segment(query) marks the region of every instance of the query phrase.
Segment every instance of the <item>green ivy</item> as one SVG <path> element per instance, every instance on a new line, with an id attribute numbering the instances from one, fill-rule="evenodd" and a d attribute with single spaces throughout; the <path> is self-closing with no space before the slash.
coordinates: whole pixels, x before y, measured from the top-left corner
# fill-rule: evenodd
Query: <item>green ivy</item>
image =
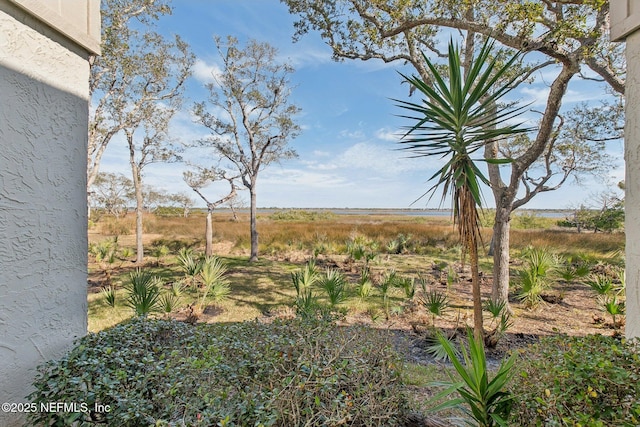
<path id="1" fill-rule="evenodd" d="M 191 326 L 177 321 L 142 319 L 138 318 L 105 331 L 82 338 L 73 349 L 61 359 L 41 366 L 34 384 L 36 390 L 29 397 L 36 405 L 45 402 L 83 402 L 89 409 L 84 413 L 32 413 L 30 420 L 36 424 L 62 426 L 72 425 L 165 426 L 201 425 L 247 426 L 338 425 L 345 422 L 353 426 L 397 425 L 406 405 L 399 378 L 400 363 L 387 341 L 374 331 L 361 327 L 339 328 L 331 323 L 313 319 L 298 319 L 267 324 L 252 322 L 226 325 L 220 324 Z M 110 411 L 93 411 L 96 404 L 110 407 Z"/>
<path id="2" fill-rule="evenodd" d="M 640 425 L 640 344 L 637 340 L 629 341 L 598 335 L 581 337 L 557 336 L 545 338 L 528 350 L 518 365 L 520 371 L 514 379 L 511 389 L 516 395 L 514 411 L 520 426 L 578 426 L 587 427 L 610 426 L 630 427 Z"/>

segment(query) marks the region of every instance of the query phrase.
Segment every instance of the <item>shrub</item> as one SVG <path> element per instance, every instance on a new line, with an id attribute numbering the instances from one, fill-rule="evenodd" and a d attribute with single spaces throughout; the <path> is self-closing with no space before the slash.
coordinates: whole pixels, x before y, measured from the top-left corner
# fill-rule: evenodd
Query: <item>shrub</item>
<path id="1" fill-rule="evenodd" d="M 397 368 L 401 366 L 388 341 L 372 330 L 362 327 L 338 328 L 334 324 L 311 319 L 298 319 L 264 324 L 253 322 L 234 324 L 204 324 L 193 326 L 174 321 L 135 319 L 111 329 L 83 337 L 72 350 L 60 360 L 50 362 L 40 367 L 34 385 L 36 390 L 29 397 L 32 402 L 85 402 L 89 410 L 77 413 L 31 413 L 30 421 L 47 425 L 71 425 L 74 421 L 84 426 L 101 425 L 135 426 L 142 425 L 159 425 L 292 426 L 296 425 L 319 426 L 346 424 L 353 426 L 397 426 L 405 410 L 405 402 Z M 110 406 L 110 412 L 98 413 L 92 411 L 96 403 Z"/>
<path id="2" fill-rule="evenodd" d="M 514 410 L 521 426 L 636 426 L 640 424 L 640 348 L 639 341 L 628 341 L 597 335 L 582 337 L 557 336 L 544 338 L 525 353 L 520 364 L 520 373 L 515 376 L 512 390 L 516 395 Z"/>
<path id="3" fill-rule="evenodd" d="M 336 214 L 329 211 L 310 211 L 304 210 L 293 209 L 280 211 L 275 212 L 269 216 L 270 219 L 276 221 L 312 221 L 327 220 L 335 218 Z"/>

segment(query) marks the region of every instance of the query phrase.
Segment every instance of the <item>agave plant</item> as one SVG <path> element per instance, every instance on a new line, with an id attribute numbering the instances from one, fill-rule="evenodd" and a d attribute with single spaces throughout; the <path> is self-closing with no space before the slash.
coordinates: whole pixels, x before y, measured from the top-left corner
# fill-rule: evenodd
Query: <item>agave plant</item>
<path id="1" fill-rule="evenodd" d="M 443 186 L 442 200 L 452 192 L 454 224 L 470 261 L 471 268 L 474 312 L 474 331 L 477 338 L 481 338 L 483 333 L 478 256 L 478 246 L 480 239 L 480 220 L 477 207 L 481 205 L 480 183 L 491 184 L 476 165 L 476 161 L 485 161 L 493 163 L 507 163 L 508 159 L 472 159 L 472 155 L 483 148 L 489 142 L 528 132 L 517 125 L 506 124 L 524 109 L 499 106 L 499 100 L 512 89 L 512 80 L 505 81 L 510 68 L 520 55 L 515 55 L 501 64 L 497 58 L 490 58 L 494 43 L 487 39 L 475 59 L 471 59 L 463 74 L 463 64 L 458 47 L 451 41 L 449 45 L 447 74 L 443 75 L 437 66 L 423 54 L 431 81 L 425 81 L 418 76 L 402 77 L 425 96 L 421 103 L 398 100 L 398 105 L 412 114 L 404 117 L 416 123 L 408 127 L 400 143 L 417 156 L 437 156 L 443 159 L 444 165 L 430 178 L 438 180 L 425 194 L 433 194 L 438 187 Z"/>

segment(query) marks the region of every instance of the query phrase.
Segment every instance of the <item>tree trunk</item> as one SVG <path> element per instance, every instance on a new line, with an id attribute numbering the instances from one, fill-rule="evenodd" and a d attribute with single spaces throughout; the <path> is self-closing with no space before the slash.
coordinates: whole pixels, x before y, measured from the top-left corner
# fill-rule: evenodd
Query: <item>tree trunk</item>
<path id="1" fill-rule="evenodd" d="M 206 228 L 205 232 L 206 236 L 206 242 L 205 255 L 208 257 L 213 256 L 212 241 L 213 230 L 212 225 L 212 211 L 208 210 L 206 218 Z"/>
<path id="2" fill-rule="evenodd" d="M 492 293 L 491 297 L 493 302 L 504 302 L 506 310 L 511 311 L 508 300 L 509 286 L 509 266 L 510 256 L 509 252 L 510 244 L 510 215 L 511 211 L 510 207 L 497 207 L 496 212 L 492 238 L 494 246 L 493 259 L 493 278 Z"/>
<path id="3" fill-rule="evenodd" d="M 470 242 L 469 248 L 470 264 L 472 276 L 473 311 L 474 325 L 474 337 L 479 342 L 483 342 L 484 337 L 481 292 L 481 286 L 479 272 L 478 251 L 477 246 L 477 242 L 475 241 Z M 476 240 L 472 238 L 471 240 Z"/>
<path id="4" fill-rule="evenodd" d="M 136 252 L 137 250 L 136 263 L 141 265 L 144 261 L 143 236 L 143 197 L 142 190 L 141 179 L 138 175 L 134 180 L 135 191 L 136 199 Z"/>
<path id="5" fill-rule="evenodd" d="M 258 260 L 258 243 L 257 220 L 256 195 L 255 188 L 255 182 L 253 182 L 250 189 L 250 222 L 251 244 L 251 253 L 249 261 L 254 262 Z"/>
<path id="6" fill-rule="evenodd" d="M 144 261 L 143 236 L 143 212 L 144 204 L 143 200 L 142 183 L 141 171 L 135 160 L 135 152 L 132 133 L 127 132 L 126 134 L 130 153 L 130 164 L 132 172 L 132 177 L 134 188 L 136 203 L 136 264 L 141 265 Z"/>

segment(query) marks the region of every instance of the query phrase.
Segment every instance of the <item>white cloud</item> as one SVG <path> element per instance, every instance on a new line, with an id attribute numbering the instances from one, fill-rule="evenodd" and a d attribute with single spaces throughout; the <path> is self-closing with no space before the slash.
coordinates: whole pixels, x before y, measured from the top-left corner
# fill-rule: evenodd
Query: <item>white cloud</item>
<path id="1" fill-rule="evenodd" d="M 391 176 L 412 171 L 422 171 L 436 166 L 436 162 L 430 158 L 410 158 L 410 153 L 404 152 L 385 145 L 385 146 L 367 142 L 361 142 L 350 147 L 336 158 L 336 164 L 341 167 L 351 169 L 358 169 L 369 171 L 371 177 L 380 176 Z"/>
<path id="2" fill-rule="evenodd" d="M 313 67 L 322 64 L 330 63 L 332 60 L 332 56 L 329 48 L 323 49 L 307 46 L 296 45 L 294 50 L 281 54 L 279 60 L 291 64 L 296 69 L 301 69 L 307 67 Z"/>
<path id="3" fill-rule="evenodd" d="M 219 77 L 222 73 L 221 68 L 216 64 L 209 64 L 205 61 L 199 58 L 195 62 L 193 68 L 193 76 L 199 81 L 203 83 L 215 83 L 217 77 Z"/>
<path id="4" fill-rule="evenodd" d="M 396 142 L 400 139 L 400 134 L 396 131 L 395 130 L 391 130 L 388 128 L 380 128 L 382 129 L 378 129 L 375 133 L 376 138 L 377 138 L 384 141 Z"/>
<path id="5" fill-rule="evenodd" d="M 365 136 L 363 132 L 359 130 L 354 130 L 356 131 L 350 130 L 343 130 L 338 133 L 339 137 L 349 139 L 363 139 Z"/>
<path id="6" fill-rule="evenodd" d="M 349 180 L 338 174 L 334 174 L 320 173 L 303 169 L 291 168 L 274 168 L 266 170 L 260 180 L 260 185 L 271 186 L 308 188 L 314 189 L 321 188 L 344 188 L 352 185 Z"/>

